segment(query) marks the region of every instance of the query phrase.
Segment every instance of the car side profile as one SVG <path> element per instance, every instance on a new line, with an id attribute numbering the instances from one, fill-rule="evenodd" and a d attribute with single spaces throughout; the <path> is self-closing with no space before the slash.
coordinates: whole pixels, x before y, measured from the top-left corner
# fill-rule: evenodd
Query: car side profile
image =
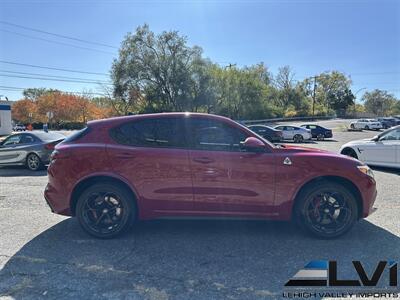
<path id="1" fill-rule="evenodd" d="M 49 163 L 51 154 L 55 147 L 55 145 L 65 139 L 65 136 L 59 133 L 53 132 L 46 133 L 44 132 L 36 132 L 32 131 L 32 132 L 17 133 L 9 136 L 0 143 L 0 166 L 23 165 L 32 171 L 36 171 L 44 168 L 45 165 Z"/>
<path id="2" fill-rule="evenodd" d="M 382 129 L 383 127 L 381 123 L 381 122 L 378 121 L 373 119 L 360 119 L 356 121 L 351 123 L 350 126 L 351 129 L 377 130 Z"/>
<path id="3" fill-rule="evenodd" d="M 323 140 L 326 138 L 331 138 L 333 137 L 332 130 L 326 128 L 319 125 L 313 124 L 305 124 L 300 126 L 303 128 L 305 128 L 310 130 L 311 132 L 312 138 L 316 138 L 318 140 Z"/>
<path id="4" fill-rule="evenodd" d="M 370 139 L 359 140 L 350 142 L 342 146 L 340 150 L 341 154 L 347 155 L 360 160 L 370 165 L 376 166 L 400 168 L 400 125 L 389 129 Z"/>
<path id="5" fill-rule="evenodd" d="M 291 140 L 297 143 L 301 143 L 305 140 L 310 140 L 312 139 L 311 130 L 304 128 L 296 126 L 290 125 L 280 125 L 275 127 L 273 127 L 277 130 L 279 130 L 283 132 L 283 139 L 286 140 Z"/>
<path id="6" fill-rule="evenodd" d="M 57 145 L 48 168 L 48 182 L 44 194 L 46 200 L 53 212 L 68 216 L 75 216 L 84 230 L 98 238 L 112 238 L 127 230 L 135 221 L 171 217 L 177 218 L 218 217 L 259 218 L 274 220 L 294 220 L 309 233 L 322 238 L 334 238 L 347 232 L 357 220 L 366 217 L 374 211 L 373 206 L 376 196 L 376 184 L 371 170 L 359 161 L 346 156 L 314 149 L 284 145 L 275 146 L 247 128 L 227 118 L 215 115 L 192 113 L 162 113 L 121 117 L 89 122 L 86 128 Z"/>

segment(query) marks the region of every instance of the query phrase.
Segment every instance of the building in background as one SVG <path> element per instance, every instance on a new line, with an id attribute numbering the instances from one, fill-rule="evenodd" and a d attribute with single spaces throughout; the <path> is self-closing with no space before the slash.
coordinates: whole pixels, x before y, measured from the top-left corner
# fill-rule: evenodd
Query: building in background
<path id="1" fill-rule="evenodd" d="M 12 129 L 11 112 L 11 102 L 9 101 L 0 101 L 0 136 L 4 135 L 8 135 L 12 133 Z"/>

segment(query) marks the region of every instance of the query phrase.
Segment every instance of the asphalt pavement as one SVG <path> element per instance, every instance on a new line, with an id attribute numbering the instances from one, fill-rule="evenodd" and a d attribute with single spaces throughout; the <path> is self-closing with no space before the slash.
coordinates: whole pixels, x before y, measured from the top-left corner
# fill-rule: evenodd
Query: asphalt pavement
<path id="1" fill-rule="evenodd" d="M 59 216 L 51 213 L 43 197 L 43 191 L 47 180 L 45 171 L 34 173 L 24 169 L 7 167 L 0 170 L 0 297 L 15 299 L 235 299 L 281 299 L 288 288 L 284 288 L 285 282 L 311 260 L 336 260 L 340 268 L 340 276 L 350 278 L 355 276 L 351 260 L 361 260 L 369 273 L 380 260 L 400 260 L 400 170 L 380 169 L 375 171 L 378 188 L 377 212 L 359 223 L 346 235 L 334 240 L 318 240 L 304 234 L 291 223 L 262 221 L 163 221 L 139 222 L 132 231 L 121 237 L 113 240 L 100 240 L 90 237 L 82 231 L 75 219 Z M 372 137 L 377 132 L 342 132 L 336 129 L 333 140 L 307 143 L 306 146 L 315 147 L 337 152 L 344 142 L 360 138 Z"/>

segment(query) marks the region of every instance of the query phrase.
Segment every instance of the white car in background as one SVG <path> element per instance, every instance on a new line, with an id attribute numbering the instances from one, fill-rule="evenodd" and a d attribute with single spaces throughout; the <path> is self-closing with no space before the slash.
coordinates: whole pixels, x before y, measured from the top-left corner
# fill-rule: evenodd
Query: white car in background
<path id="1" fill-rule="evenodd" d="M 382 123 L 376 120 L 372 119 L 360 119 L 356 121 L 351 123 L 350 126 L 351 129 L 357 129 L 374 130 L 378 130 L 383 128 Z"/>
<path id="2" fill-rule="evenodd" d="M 346 155 L 353 157 L 373 166 L 378 166 L 400 168 L 400 125 L 391 128 L 372 138 L 363 140 L 353 141 L 343 145 L 340 150 L 340 153 Z"/>
<path id="3" fill-rule="evenodd" d="M 281 130 L 283 135 L 283 139 L 286 140 L 292 140 L 297 143 L 301 143 L 305 140 L 310 140 L 312 139 L 311 130 L 304 128 L 296 126 L 288 125 L 279 125 L 275 127 L 273 127 L 277 130 Z"/>

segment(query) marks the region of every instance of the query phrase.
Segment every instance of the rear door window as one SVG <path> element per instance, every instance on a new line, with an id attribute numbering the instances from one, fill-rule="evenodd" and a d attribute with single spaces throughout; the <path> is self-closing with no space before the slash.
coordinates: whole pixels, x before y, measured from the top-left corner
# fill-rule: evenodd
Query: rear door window
<path id="1" fill-rule="evenodd" d="M 117 143 L 139 147 L 151 147 L 174 148 L 186 148 L 187 144 L 185 138 L 185 127 L 186 121 L 182 118 L 161 118 L 157 119 L 147 119 L 129 122 L 111 130 L 111 136 Z"/>

